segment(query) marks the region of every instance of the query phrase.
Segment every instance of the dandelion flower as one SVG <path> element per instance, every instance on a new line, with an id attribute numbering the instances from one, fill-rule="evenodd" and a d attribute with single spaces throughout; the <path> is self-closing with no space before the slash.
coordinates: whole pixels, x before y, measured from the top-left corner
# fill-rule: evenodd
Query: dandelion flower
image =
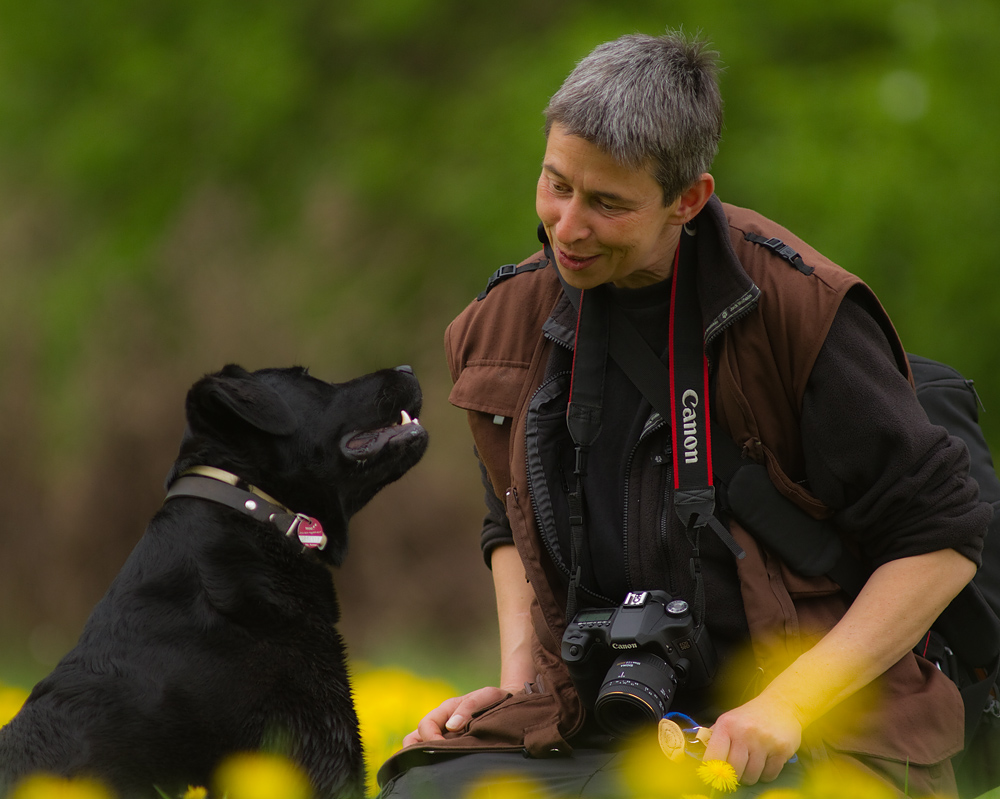
<path id="1" fill-rule="evenodd" d="M 806 795 L 799 790 L 791 788 L 774 788 L 766 791 L 758 796 L 758 799 L 806 799 Z"/>
<path id="2" fill-rule="evenodd" d="M 531 797 L 539 797 L 548 796 L 541 785 L 526 777 L 521 776 L 515 773 L 505 773 L 503 774 L 487 774 L 475 781 L 462 795 L 462 799 L 527 799 Z"/>
<path id="3" fill-rule="evenodd" d="M 20 783 L 10 795 L 10 799 L 112 799 L 112 794 L 104 787 L 98 783 L 82 779 L 67 779 L 41 774 L 29 777 Z"/>
<path id="4" fill-rule="evenodd" d="M 372 795 L 378 793 L 376 774 L 381 764 L 402 746 L 404 736 L 416 728 L 418 723 L 427 712 L 459 692 L 446 681 L 426 679 L 399 667 L 372 668 L 362 666 L 352 679 L 354 696 L 367 768 L 367 788 Z"/>
<path id="5" fill-rule="evenodd" d="M 27 691 L 17 688 L 0 686 L 0 727 L 9 722 L 20 710 L 28 695 Z"/>
<path id="6" fill-rule="evenodd" d="M 207 799 L 207 789 L 202 786 L 188 786 L 187 790 L 183 795 L 182 799 Z"/>
<path id="7" fill-rule="evenodd" d="M 708 760 L 699 765 L 697 771 L 698 775 L 704 783 L 713 789 L 727 793 L 735 791 L 739 784 L 735 770 L 731 764 L 723 760 Z"/>
<path id="8" fill-rule="evenodd" d="M 233 756 L 222 763 L 215 775 L 215 783 L 218 793 L 232 799 L 307 799 L 312 794 L 308 779 L 292 762 L 281 756 L 265 753 L 245 753 Z"/>
<path id="9" fill-rule="evenodd" d="M 704 791 L 703 784 L 694 772 L 698 761 L 686 756 L 679 762 L 668 759 L 660 748 L 656 733 L 650 735 L 640 735 L 630 741 L 623 754 L 621 765 L 622 795 L 634 799 L 650 799 L 668 796 L 695 795 Z"/>
<path id="10" fill-rule="evenodd" d="M 867 772 L 863 771 L 848 761 L 841 759 L 814 765 L 807 773 L 803 785 L 803 793 L 811 799 L 840 799 L 848 796 L 854 799 L 890 799 L 900 794 L 884 781 Z"/>

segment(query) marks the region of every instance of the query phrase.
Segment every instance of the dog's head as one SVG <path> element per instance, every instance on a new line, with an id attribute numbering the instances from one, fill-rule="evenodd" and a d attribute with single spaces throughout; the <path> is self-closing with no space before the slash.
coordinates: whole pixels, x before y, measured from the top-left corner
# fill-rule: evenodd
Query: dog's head
<path id="1" fill-rule="evenodd" d="M 168 485 L 184 470 L 200 464 L 226 470 L 264 491 L 295 512 L 310 515 L 321 522 L 330 541 L 322 556 L 338 565 L 347 550 L 347 521 L 383 487 L 401 476 L 420 459 L 427 446 L 427 432 L 415 420 L 422 404 L 418 382 L 409 367 L 381 370 L 344 383 L 331 384 L 311 376 L 305 368 L 263 369 L 252 373 L 231 364 L 218 373 L 201 378 L 189 391 L 186 404 L 187 428 L 177 461 L 168 479 Z"/>

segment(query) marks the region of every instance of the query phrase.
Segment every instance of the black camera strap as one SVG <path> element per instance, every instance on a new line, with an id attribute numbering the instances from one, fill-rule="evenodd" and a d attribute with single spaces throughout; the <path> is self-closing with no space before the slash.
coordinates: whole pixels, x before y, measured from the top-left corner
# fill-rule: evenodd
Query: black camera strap
<path id="1" fill-rule="evenodd" d="M 709 526 L 737 558 L 745 558 L 745 553 L 726 528 L 715 516 L 716 492 L 714 482 L 710 390 L 710 369 L 704 343 L 704 330 L 696 286 L 695 228 L 684 226 L 673 276 L 668 347 L 670 411 L 674 481 L 674 510 L 688 531 Z M 623 354 L 629 363 L 621 365 L 631 379 L 648 380 L 646 369 L 639 370 L 632 353 L 640 350 L 634 339 Z M 653 398 L 646 394 L 651 403 L 657 408 Z M 664 366 L 657 358 L 662 373 Z M 643 349 L 652 352 L 647 344 Z M 645 394 L 646 389 L 637 384 Z"/>
<path id="2" fill-rule="evenodd" d="M 585 533 L 583 486 L 587 455 L 600 430 L 605 365 L 609 353 L 655 409 L 671 425 L 675 511 L 691 537 L 693 547 L 692 568 L 700 595 L 702 591 L 698 543 L 700 530 L 708 525 L 739 559 L 746 554 L 725 527 L 714 515 L 715 493 L 712 464 L 709 385 L 710 377 L 696 284 L 695 230 L 685 228 L 674 262 L 668 340 L 669 368 L 653 351 L 618 306 L 611 302 L 603 285 L 582 292 L 567 285 L 560 276 L 565 291 L 576 306 L 578 315 L 567 425 L 576 449 L 575 489 L 569 495 L 571 538 L 571 575 L 567 605 L 567 619 L 575 617 L 581 572 L 580 559 Z"/>
<path id="3" fill-rule="evenodd" d="M 568 495 L 570 531 L 571 573 L 567 599 L 567 619 L 571 621 L 575 617 L 578 607 L 577 592 L 581 582 L 581 552 L 585 534 L 585 515 L 583 481 L 586 475 L 588 454 L 600 431 L 609 333 L 609 304 L 606 290 L 602 287 L 585 292 L 581 291 L 576 301 L 577 311 L 576 342 L 587 341 L 591 346 L 575 347 L 571 375 L 570 397 L 567 409 L 567 426 L 575 447 L 574 486 Z"/>

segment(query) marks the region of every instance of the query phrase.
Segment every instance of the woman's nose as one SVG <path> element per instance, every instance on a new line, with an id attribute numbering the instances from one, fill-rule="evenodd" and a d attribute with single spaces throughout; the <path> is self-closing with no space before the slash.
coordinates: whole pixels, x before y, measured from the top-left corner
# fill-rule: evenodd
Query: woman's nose
<path id="1" fill-rule="evenodd" d="M 573 197 L 560 208 L 559 218 L 554 227 L 557 239 L 564 243 L 571 243 L 586 238 L 589 232 L 586 210 L 577 199 Z"/>

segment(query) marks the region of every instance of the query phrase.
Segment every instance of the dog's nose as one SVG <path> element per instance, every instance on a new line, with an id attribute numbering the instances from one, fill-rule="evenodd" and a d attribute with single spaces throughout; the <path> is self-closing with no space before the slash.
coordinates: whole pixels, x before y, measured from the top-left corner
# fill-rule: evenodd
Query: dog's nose
<path id="1" fill-rule="evenodd" d="M 410 374 L 414 374 L 412 367 L 408 365 L 402 365 L 395 367 L 395 371 L 398 371 Z"/>

